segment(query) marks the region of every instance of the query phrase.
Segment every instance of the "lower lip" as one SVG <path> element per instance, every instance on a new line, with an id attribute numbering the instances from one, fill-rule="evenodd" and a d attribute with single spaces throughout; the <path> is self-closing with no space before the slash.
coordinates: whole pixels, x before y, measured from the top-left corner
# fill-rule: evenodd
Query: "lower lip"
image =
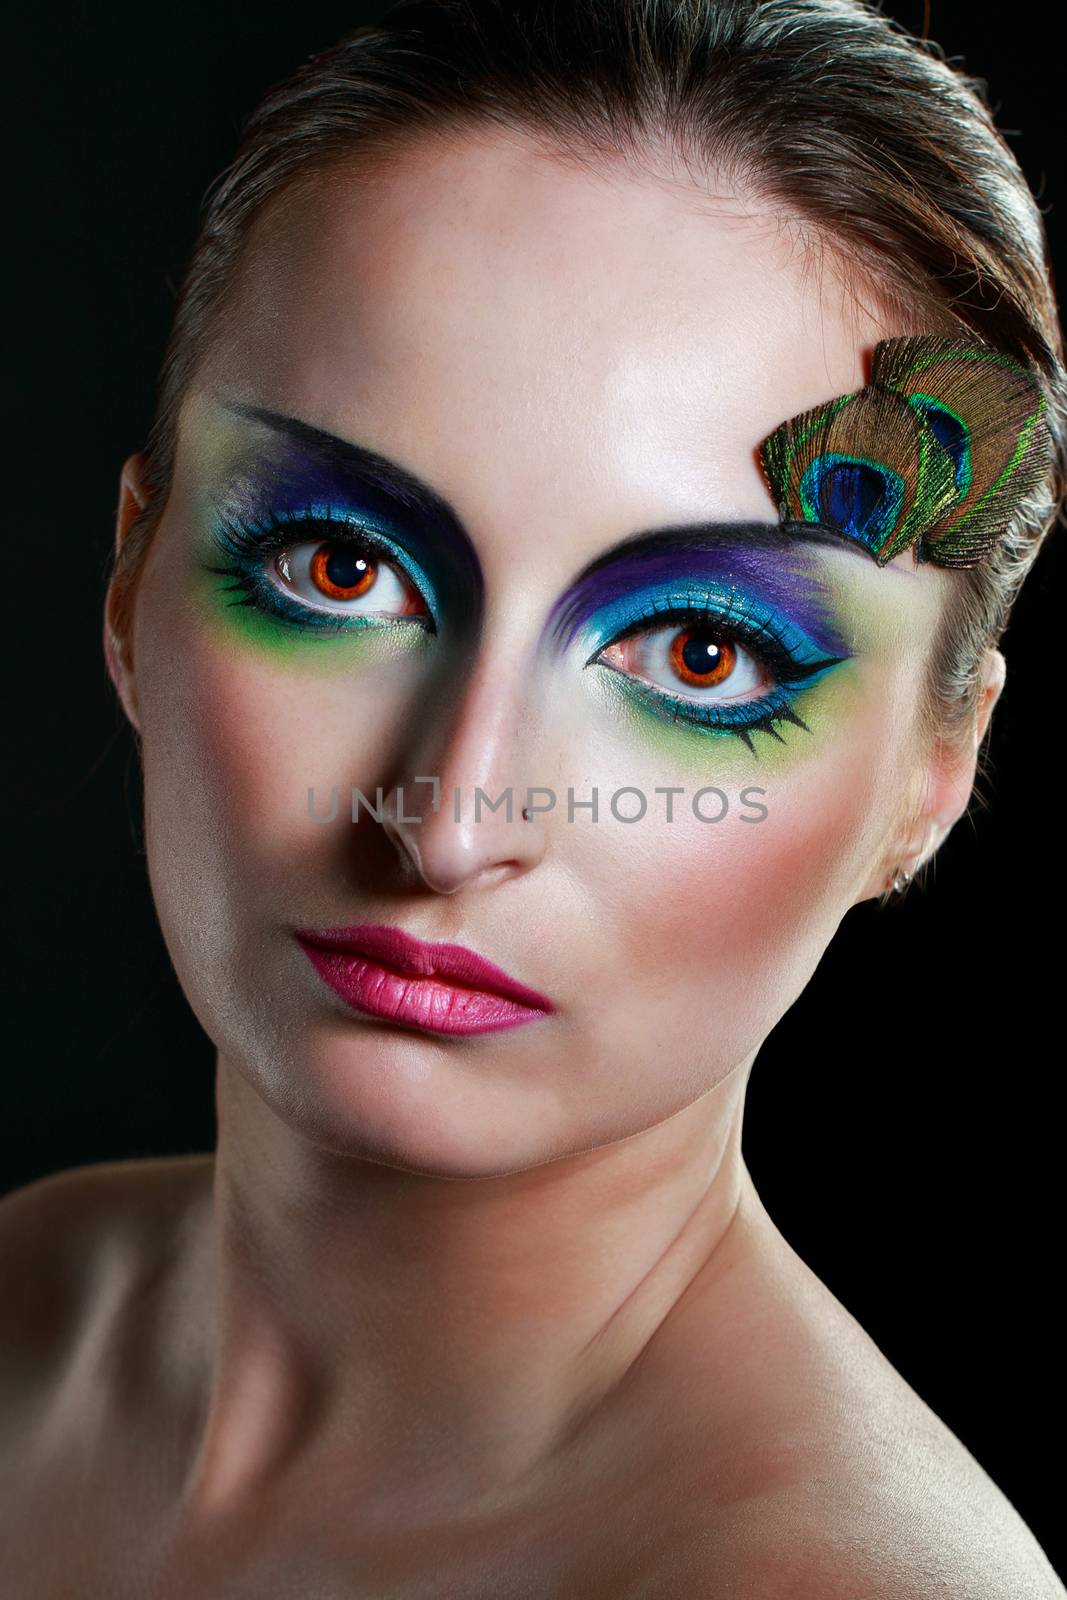
<path id="1" fill-rule="evenodd" d="M 490 1033 L 519 1026 L 542 1019 L 548 1013 L 489 992 L 459 986 L 441 978 L 406 975 L 364 956 L 351 952 L 317 946 L 298 938 L 298 942 L 325 982 L 351 1007 L 361 1013 L 429 1032 L 457 1035 Z"/>

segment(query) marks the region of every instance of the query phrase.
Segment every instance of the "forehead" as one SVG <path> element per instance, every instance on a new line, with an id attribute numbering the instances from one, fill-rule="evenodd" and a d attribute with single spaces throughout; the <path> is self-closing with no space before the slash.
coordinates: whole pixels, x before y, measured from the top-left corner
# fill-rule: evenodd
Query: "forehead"
<path id="1" fill-rule="evenodd" d="M 214 387 L 349 436 L 406 462 L 461 506 L 470 525 L 499 515 L 501 505 L 541 530 L 564 515 L 574 538 L 575 504 L 602 506 L 613 527 L 678 516 L 771 516 L 775 513 L 757 462 L 756 445 L 784 418 L 865 383 L 865 352 L 894 331 L 871 290 L 860 297 L 845 283 L 832 254 L 807 247 L 780 212 L 719 180 L 699 192 L 689 180 L 615 161 L 593 169 L 557 160 L 526 135 L 492 131 L 418 142 L 375 169 L 338 166 L 279 198 L 257 221 L 244 257 L 236 295 L 207 367 Z"/>

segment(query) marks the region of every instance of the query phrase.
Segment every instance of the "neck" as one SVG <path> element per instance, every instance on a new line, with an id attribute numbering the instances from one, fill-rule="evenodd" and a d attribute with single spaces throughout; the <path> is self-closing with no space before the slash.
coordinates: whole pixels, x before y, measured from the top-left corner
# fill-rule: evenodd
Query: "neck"
<path id="1" fill-rule="evenodd" d="M 403 1520 L 487 1503 L 535 1475 L 602 1412 L 637 1360 L 658 1337 L 698 1275 L 705 1283 L 750 1183 L 739 1149 L 747 1063 L 693 1104 L 645 1132 L 521 1171 L 471 1180 L 412 1171 L 317 1146 L 282 1120 L 230 1062 L 219 1057 L 217 1087 L 219 1133 L 202 1271 L 211 1332 L 199 1442 L 187 1487 L 187 1501 L 206 1517 L 238 1504 L 322 1450 L 343 1464 L 345 1480 L 372 1514 Z"/>

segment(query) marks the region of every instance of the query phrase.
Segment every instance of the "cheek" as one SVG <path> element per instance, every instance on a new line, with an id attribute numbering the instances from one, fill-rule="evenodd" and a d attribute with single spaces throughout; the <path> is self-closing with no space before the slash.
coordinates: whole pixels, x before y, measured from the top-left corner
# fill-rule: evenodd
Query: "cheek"
<path id="1" fill-rule="evenodd" d="M 636 1025 L 647 1030 L 648 1044 L 672 1042 L 695 1071 L 721 1077 L 757 1047 L 803 989 L 845 913 L 864 890 L 898 800 L 905 731 L 891 693 L 877 695 L 866 711 L 855 707 L 848 723 L 789 769 L 784 750 L 770 774 L 741 747 L 720 765 L 710 751 L 700 771 L 689 761 L 676 772 L 620 767 L 611 774 L 620 783 L 640 784 L 651 798 L 656 785 L 684 784 L 671 825 L 661 808 L 630 828 L 613 824 L 586 842 L 590 903 L 603 909 L 602 948 L 614 948 L 615 959 L 605 963 L 600 997 L 605 1016 L 620 1016 L 619 1041 Z M 703 785 L 719 786 L 729 807 L 720 822 L 701 822 L 692 815 L 692 795 Z M 710 794 L 700 804 L 709 818 L 721 811 L 723 802 Z M 768 812 L 760 821 L 745 821 L 760 805 Z M 619 1007 L 620 982 L 625 985 L 626 1007 Z"/>
<path id="2" fill-rule="evenodd" d="M 294 661 L 281 667 L 224 640 L 180 608 L 169 617 L 148 608 L 139 665 L 147 850 L 156 898 L 195 919 L 205 916 L 239 918 L 242 903 L 250 912 L 285 879 L 292 882 L 320 863 L 325 881 L 346 830 L 314 822 L 309 809 L 309 789 L 316 817 L 329 816 L 332 789 L 337 791 L 340 821 L 346 816 L 351 788 L 362 788 L 371 801 L 394 755 L 405 706 L 417 692 L 422 648 L 417 639 L 400 651 L 368 630 L 366 641 L 337 641 L 348 671 L 331 664 L 329 643 L 305 669 Z"/>

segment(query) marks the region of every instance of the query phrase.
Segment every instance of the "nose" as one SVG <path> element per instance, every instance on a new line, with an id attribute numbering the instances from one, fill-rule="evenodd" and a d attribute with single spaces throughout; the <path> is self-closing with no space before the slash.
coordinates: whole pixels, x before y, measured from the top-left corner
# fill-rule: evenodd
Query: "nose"
<path id="1" fill-rule="evenodd" d="M 528 871 L 543 858 L 547 842 L 540 814 L 546 806 L 544 779 L 529 776 L 529 756 L 539 743 L 519 676 L 483 658 L 467 681 L 457 703 L 455 681 L 422 709 L 420 733 L 406 744 L 405 776 L 383 797 L 382 827 L 396 848 L 405 870 L 438 894 L 453 894 L 464 888 L 486 889 Z"/>

